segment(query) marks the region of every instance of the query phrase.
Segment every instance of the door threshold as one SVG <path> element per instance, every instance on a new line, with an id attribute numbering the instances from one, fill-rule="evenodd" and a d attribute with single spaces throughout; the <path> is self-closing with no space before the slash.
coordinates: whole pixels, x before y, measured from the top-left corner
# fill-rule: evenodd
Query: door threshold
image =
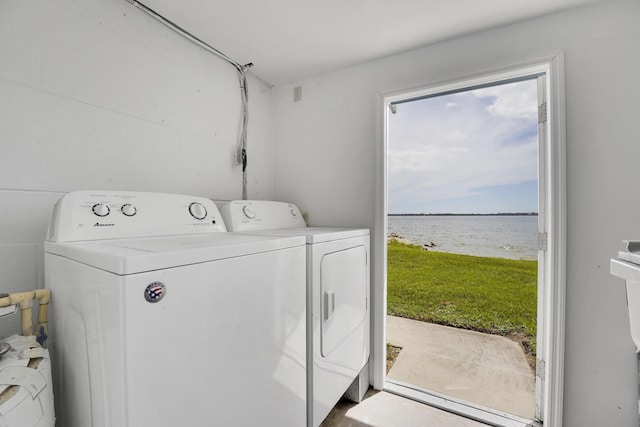
<path id="1" fill-rule="evenodd" d="M 542 427 L 541 423 L 498 411 L 448 396 L 435 392 L 426 390 L 411 384 L 406 383 L 392 379 L 386 378 L 383 390 L 424 404 L 496 427 Z"/>

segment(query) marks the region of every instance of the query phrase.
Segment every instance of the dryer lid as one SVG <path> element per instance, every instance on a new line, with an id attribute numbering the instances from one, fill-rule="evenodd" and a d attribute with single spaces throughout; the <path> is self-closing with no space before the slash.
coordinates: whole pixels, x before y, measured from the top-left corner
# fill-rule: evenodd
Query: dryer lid
<path id="1" fill-rule="evenodd" d="M 339 228 L 325 227 L 309 227 L 304 230 L 307 237 L 307 243 L 310 244 L 343 239 L 366 236 L 369 236 L 369 229 L 363 229 Z"/>
<path id="2" fill-rule="evenodd" d="M 302 235 L 306 237 L 308 244 L 370 235 L 368 229 L 362 229 L 335 227 L 307 227 L 302 214 L 296 205 L 289 203 L 258 200 L 236 200 L 225 204 L 221 209 L 221 214 L 229 231 L 246 232 L 261 234 L 288 236 Z"/>
<path id="3" fill-rule="evenodd" d="M 244 256 L 285 249 L 305 245 L 305 240 L 302 236 L 292 237 L 263 236 L 222 233 L 186 235 L 154 237 L 139 239 L 119 239 L 79 242 L 45 242 L 45 253 L 60 256 L 119 275 L 125 275 L 163 269 Z"/>
<path id="4" fill-rule="evenodd" d="M 285 228 L 266 230 L 260 230 L 250 231 L 251 234 L 278 236 L 304 236 L 306 240 L 307 244 L 313 244 L 344 239 L 348 239 L 358 237 L 369 236 L 369 229 L 363 229 L 338 228 L 326 227 L 306 227 L 304 228 L 295 228 L 291 229 Z"/>

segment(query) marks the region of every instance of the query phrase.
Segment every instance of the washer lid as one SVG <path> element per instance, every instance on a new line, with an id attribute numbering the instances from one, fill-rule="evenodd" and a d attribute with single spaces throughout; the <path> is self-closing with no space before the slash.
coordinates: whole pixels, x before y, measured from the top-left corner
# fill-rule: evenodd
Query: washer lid
<path id="1" fill-rule="evenodd" d="M 187 235 L 155 237 L 140 239 L 120 239 L 78 242 L 45 242 L 45 253 L 57 255 L 100 269 L 120 275 L 132 274 L 230 258 L 250 255 L 305 245 L 305 240 L 302 236 L 290 237 L 247 235 L 223 233 Z"/>

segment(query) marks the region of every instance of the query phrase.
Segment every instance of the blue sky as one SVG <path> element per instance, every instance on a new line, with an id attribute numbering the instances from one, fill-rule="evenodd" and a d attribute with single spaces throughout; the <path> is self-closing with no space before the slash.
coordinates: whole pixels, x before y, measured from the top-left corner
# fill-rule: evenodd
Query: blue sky
<path id="1" fill-rule="evenodd" d="M 389 115 L 388 184 L 388 213 L 468 213 L 537 212 L 537 85 L 534 79 L 525 81 L 398 104 L 397 113 Z"/>

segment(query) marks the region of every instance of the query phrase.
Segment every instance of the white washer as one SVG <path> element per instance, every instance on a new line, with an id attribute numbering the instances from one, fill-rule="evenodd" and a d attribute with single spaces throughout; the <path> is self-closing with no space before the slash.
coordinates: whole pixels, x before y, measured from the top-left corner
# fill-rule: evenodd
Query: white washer
<path id="1" fill-rule="evenodd" d="M 308 409 L 307 414 L 308 426 L 316 427 L 321 423 L 340 398 L 363 370 L 368 387 L 368 373 L 364 368 L 368 361 L 370 345 L 369 292 L 369 229 L 307 227 L 298 207 L 293 204 L 269 201 L 231 201 L 221 207 L 221 212 L 229 231 L 262 235 L 293 236 L 304 236 L 307 243 L 307 338 L 308 392 L 307 397 Z"/>
<path id="2" fill-rule="evenodd" d="M 204 198 L 165 194 L 109 191 L 105 192 L 70 192 L 55 206 L 45 247 L 45 283 L 52 291 L 50 335 L 58 425 L 66 427 L 167 427 L 209 425 L 266 426 L 302 426 L 306 423 L 305 238 L 238 235 L 227 232 L 216 205 Z"/>

